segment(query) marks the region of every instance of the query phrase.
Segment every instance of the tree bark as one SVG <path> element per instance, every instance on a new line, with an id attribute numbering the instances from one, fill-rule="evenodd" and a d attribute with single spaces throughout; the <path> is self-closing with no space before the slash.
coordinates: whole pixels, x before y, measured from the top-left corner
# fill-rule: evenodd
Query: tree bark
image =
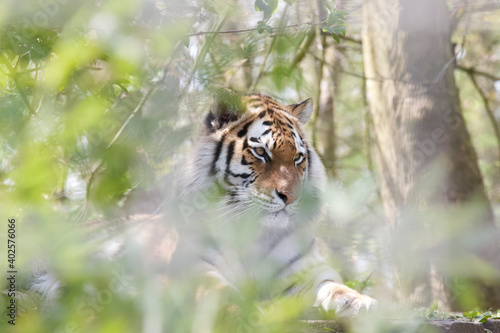
<path id="1" fill-rule="evenodd" d="M 327 47 L 327 45 L 323 45 L 325 51 L 323 55 L 326 61 L 332 65 L 323 67 L 323 78 L 320 89 L 321 93 L 318 103 L 319 112 L 318 113 L 318 121 L 319 119 L 318 130 L 319 138 L 322 154 L 322 160 L 328 175 L 334 178 L 337 176 L 336 141 L 337 135 L 335 126 L 336 124 L 335 114 L 336 104 L 336 98 L 339 94 L 338 88 L 340 81 L 339 74 L 341 66 L 340 57 L 337 53 L 340 52 L 334 45 Z"/>
<path id="2" fill-rule="evenodd" d="M 363 52 L 368 96 L 377 144 L 377 159 L 381 182 L 381 193 L 385 212 L 393 232 L 394 260 L 398 268 L 394 278 L 400 299 L 410 300 L 413 304 L 427 306 L 436 301 L 445 309 L 474 306 L 500 306 L 500 296 L 498 290 L 498 243 L 493 214 L 484 187 L 475 152 L 463 118 L 453 73 L 455 62 L 451 44 L 450 17 L 445 0 L 371 0 L 364 5 Z"/>
<path id="3" fill-rule="evenodd" d="M 312 139 L 316 141 L 316 149 L 320 152 L 327 174 L 335 179 L 337 175 L 336 142 L 335 113 L 336 96 L 338 96 L 339 74 L 341 66 L 340 57 L 337 53 L 340 52 L 334 44 L 328 45 L 327 35 L 319 33 L 319 38 L 321 42 L 321 56 L 322 62 L 320 67 L 320 71 L 321 80 L 319 81 L 317 101 L 316 107 L 317 107 L 316 129 L 317 135 Z M 321 0 L 317 1 L 319 20 L 326 20 L 328 16 L 328 12 Z M 331 66 L 324 66 L 327 62 Z M 340 6 L 339 1 L 336 6 Z"/>

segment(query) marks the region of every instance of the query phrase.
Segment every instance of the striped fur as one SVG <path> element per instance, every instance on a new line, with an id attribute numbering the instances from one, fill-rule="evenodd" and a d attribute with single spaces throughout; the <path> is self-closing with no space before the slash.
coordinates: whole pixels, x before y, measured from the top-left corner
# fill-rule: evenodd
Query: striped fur
<path id="1" fill-rule="evenodd" d="M 376 301 L 344 286 L 339 276 L 326 262 L 320 254 L 311 226 L 319 212 L 321 195 L 326 180 L 323 165 L 312 147 L 307 141 L 301 127 L 309 118 L 312 112 L 312 106 L 309 100 L 288 106 L 283 106 L 267 96 L 253 94 L 231 102 L 216 99 L 208 115 L 191 158 L 183 167 L 180 179 L 180 202 L 174 203 L 179 207 L 189 207 L 194 214 L 185 215 L 185 219 L 200 217 L 204 218 L 203 209 L 193 211 L 193 207 L 207 207 L 201 202 L 210 197 L 203 195 L 215 187 L 223 191 L 221 219 L 236 227 L 243 216 L 252 218 L 260 229 L 249 249 L 239 249 L 238 256 L 234 256 L 235 250 L 221 242 L 215 247 L 202 248 L 201 254 L 206 272 L 221 284 L 235 288 L 242 282 L 250 278 L 276 288 L 269 292 L 274 295 L 278 293 L 311 295 L 315 305 L 326 310 L 334 310 L 339 316 L 353 316 L 376 305 Z M 169 274 L 183 269 L 175 269 L 170 261 L 175 252 L 180 260 L 180 267 L 185 269 L 184 262 L 190 262 L 193 254 L 190 250 L 183 252 L 182 243 L 188 248 L 203 241 L 194 233 L 180 237 L 171 223 L 171 215 L 134 215 L 119 220 L 116 224 L 103 223 L 112 230 L 102 228 L 102 221 L 89 224 L 92 239 L 102 239 L 102 245 L 93 257 L 114 260 L 125 252 L 127 239 L 134 238 L 133 244 L 138 244 L 152 265 L 158 265 L 159 275 L 163 274 L 167 263 Z M 47 265 L 40 263 L 40 267 L 36 267 L 30 286 L 31 290 L 36 291 L 50 301 L 58 297 L 62 284 L 52 272 L 48 271 Z M 301 198 L 309 197 L 307 212 L 302 212 Z M 315 208 L 311 211 L 311 197 L 316 201 Z"/>
<path id="2" fill-rule="evenodd" d="M 279 281 L 282 292 L 292 294 L 314 294 L 315 305 L 327 310 L 334 310 L 340 316 L 352 316 L 375 305 L 376 301 L 341 284 L 341 279 L 320 255 L 310 225 L 319 212 L 321 195 L 326 179 L 323 165 L 313 148 L 306 139 L 301 127 L 309 118 L 312 112 L 312 104 L 309 100 L 288 106 L 281 105 L 269 97 L 257 93 L 235 99 L 234 95 L 216 98 L 206 119 L 192 158 L 183 171 L 181 200 L 189 201 L 215 184 L 223 189 L 223 196 L 220 200 L 224 207 L 222 214 L 226 211 L 235 217 L 230 222 L 237 226 L 237 220 L 245 213 L 250 214 L 262 230 L 248 253 L 248 257 L 235 259 L 231 249 L 218 246 L 204 252 L 203 258 L 210 275 L 216 276 L 227 285 L 236 287 L 239 281 L 250 277 L 259 279 Z M 308 196 L 316 201 L 314 212 L 301 213 L 301 198 Z"/>

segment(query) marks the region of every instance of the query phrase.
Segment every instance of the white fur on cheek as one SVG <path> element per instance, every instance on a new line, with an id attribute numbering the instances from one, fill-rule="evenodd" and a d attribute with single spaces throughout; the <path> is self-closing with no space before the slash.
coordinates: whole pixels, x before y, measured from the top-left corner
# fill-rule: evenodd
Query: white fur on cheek
<path id="1" fill-rule="evenodd" d="M 179 178 L 180 189 L 182 189 L 180 196 L 183 198 L 187 198 L 194 193 L 198 193 L 209 187 L 213 183 L 213 179 L 210 175 L 213 158 L 213 153 L 217 147 L 217 143 L 221 135 L 219 132 L 215 137 L 207 137 L 199 141 L 195 149 L 193 154 L 183 167 L 182 171 Z"/>
<path id="2" fill-rule="evenodd" d="M 311 148 L 309 148 L 309 161 L 308 165 L 307 176 L 310 183 L 322 193 L 324 192 L 326 183 L 326 173 L 323 165 L 320 159 L 315 151 Z"/>

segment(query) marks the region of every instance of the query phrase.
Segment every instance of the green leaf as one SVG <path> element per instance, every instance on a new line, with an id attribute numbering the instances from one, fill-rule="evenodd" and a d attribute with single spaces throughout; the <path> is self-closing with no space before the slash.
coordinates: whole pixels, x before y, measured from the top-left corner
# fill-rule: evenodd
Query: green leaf
<path id="1" fill-rule="evenodd" d="M 273 32 L 273 28 L 269 25 L 266 24 L 266 21 L 259 21 L 257 27 L 258 34 L 259 33 L 264 33 L 262 32 L 266 31 L 270 34 L 274 33 Z"/>
<path id="2" fill-rule="evenodd" d="M 356 290 L 359 285 L 360 284 L 358 280 L 350 280 L 346 282 L 346 285 L 350 288 Z"/>
<path id="3" fill-rule="evenodd" d="M 330 32 L 338 34 L 339 33 L 345 33 L 345 27 L 343 26 L 334 26 L 330 28 L 331 31 Z"/>
<path id="4" fill-rule="evenodd" d="M 323 29 L 322 30 L 331 34 L 334 40 L 338 43 L 340 43 L 340 38 L 338 35 L 338 33 L 342 33 L 344 34 L 345 29 L 342 31 L 341 31 L 336 27 L 323 27 Z"/>
<path id="5" fill-rule="evenodd" d="M 271 74 L 271 78 L 277 89 L 280 91 L 284 89 L 288 83 L 291 77 L 292 72 L 290 70 L 288 66 L 284 63 L 276 63 L 273 69 Z"/>
<path id="6" fill-rule="evenodd" d="M 257 26 L 257 30 L 259 34 L 263 33 L 266 28 L 267 25 L 266 25 L 265 21 L 259 21 Z"/>
<path id="7" fill-rule="evenodd" d="M 335 12 L 332 11 L 329 15 L 327 19 L 326 25 L 331 26 L 337 24 L 341 18 L 338 14 L 339 13 Z"/>
<path id="8" fill-rule="evenodd" d="M 255 3 L 254 7 L 256 11 L 262 11 L 264 15 L 263 20 L 266 21 L 275 13 L 278 7 L 278 4 L 279 0 L 256 0 Z"/>
<path id="9" fill-rule="evenodd" d="M 471 311 L 469 314 L 469 320 L 472 321 L 478 316 L 479 312 L 475 311 Z"/>
<path id="10" fill-rule="evenodd" d="M 329 13 L 333 12 L 332 11 L 332 9 L 331 6 L 326 2 L 328 1 L 324 0 L 322 1 L 325 8 L 326 8 Z"/>
<path id="11" fill-rule="evenodd" d="M 215 7 L 213 6 L 212 1 L 204 1 L 203 4 L 203 8 L 206 10 L 215 14 L 219 14 L 218 13 Z"/>
<path id="12" fill-rule="evenodd" d="M 269 0 L 270 7 L 272 10 L 272 14 L 275 14 L 277 10 L 278 6 L 279 0 Z"/>
<path id="13" fill-rule="evenodd" d="M 254 5 L 254 10 L 258 12 L 262 11 L 264 10 L 260 8 L 264 8 L 265 4 L 264 6 L 263 1 L 256 0 L 255 4 Z"/>
<path id="14" fill-rule="evenodd" d="M 436 300 L 430 308 L 429 307 L 429 312 L 432 312 L 430 313 L 437 311 L 438 307 L 438 304 Z"/>

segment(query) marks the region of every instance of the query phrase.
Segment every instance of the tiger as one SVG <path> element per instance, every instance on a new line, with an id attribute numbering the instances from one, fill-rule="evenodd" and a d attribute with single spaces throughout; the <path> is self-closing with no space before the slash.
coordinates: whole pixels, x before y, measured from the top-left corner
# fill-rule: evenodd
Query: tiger
<path id="1" fill-rule="evenodd" d="M 340 276 L 327 262 L 320 252 L 320 240 L 315 237 L 312 225 L 321 212 L 321 200 L 326 180 L 325 169 L 318 155 L 305 137 L 302 127 L 310 118 L 313 110 L 311 99 L 287 106 L 259 93 L 242 95 L 226 90 L 216 94 L 190 155 L 175 174 L 172 194 L 164 200 L 168 207 L 143 214 L 135 214 L 112 221 L 92 221 L 88 223 L 97 249 L 93 258 L 114 261 L 125 254 L 130 242 L 139 244 L 143 254 L 150 264 L 158 268 L 158 276 L 175 277 L 176 271 L 185 275 L 186 262 L 198 262 L 196 270 L 217 281 L 218 286 L 238 290 L 243 281 L 252 280 L 259 286 L 268 285 L 276 289 L 266 292 L 271 295 L 302 295 L 311 300 L 311 306 L 334 312 L 337 317 L 353 317 L 377 307 L 377 301 L 344 285 Z M 210 214 L 237 233 L 242 219 L 251 220 L 257 232 L 251 235 L 248 249 L 236 251 L 217 239 L 219 229 L 209 230 L 206 226 Z M 35 269 L 29 289 L 42 295 L 50 302 L 56 301 L 65 285 L 44 263 Z M 214 212 L 208 211 L 212 203 L 216 208 Z M 196 251 L 185 250 L 195 244 Z M 183 213 L 183 206 L 190 214 Z M 183 223 L 190 226 L 183 229 Z M 125 286 L 124 293 L 131 286 Z M 139 247 L 133 246 L 135 252 Z"/>
<path id="2" fill-rule="evenodd" d="M 196 196 L 215 184 L 221 191 L 219 202 L 222 206 L 221 211 L 237 216 L 231 221 L 237 230 L 240 211 L 249 211 L 247 207 L 253 207 L 250 221 L 258 226 L 258 232 L 250 251 L 253 261 L 246 258 L 234 258 L 234 254 L 218 246 L 205 250 L 202 257 L 207 274 L 217 277 L 223 285 L 237 289 L 238 279 L 259 276 L 259 278 L 285 281 L 279 292 L 288 295 L 309 295 L 313 301 L 312 306 L 328 311 L 334 311 L 337 317 L 352 317 L 377 307 L 377 301 L 344 285 L 338 273 L 329 266 L 320 252 L 318 241 L 310 227 L 321 212 L 321 199 L 326 181 L 325 169 L 317 153 L 306 138 L 302 127 L 314 113 L 311 98 L 292 105 L 282 105 L 270 97 L 259 93 L 242 95 L 223 89 L 215 97 L 203 124 L 191 157 L 182 172 L 180 200 L 201 200 Z"/>

